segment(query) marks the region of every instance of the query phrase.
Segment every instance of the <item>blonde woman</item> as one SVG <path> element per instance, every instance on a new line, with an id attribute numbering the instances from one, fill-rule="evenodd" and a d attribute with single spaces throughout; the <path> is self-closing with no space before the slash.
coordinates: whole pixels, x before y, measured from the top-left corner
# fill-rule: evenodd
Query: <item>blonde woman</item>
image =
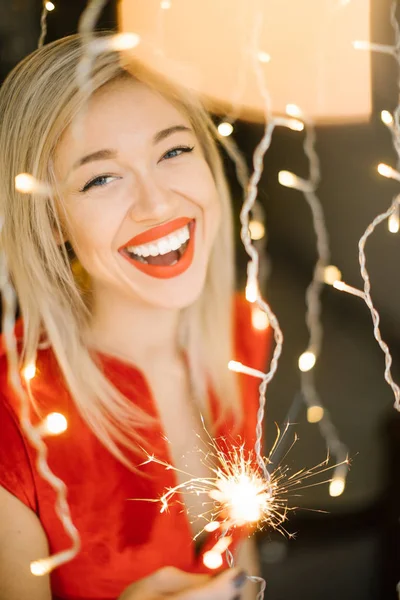
<path id="1" fill-rule="evenodd" d="M 239 378 L 226 368 L 232 357 L 263 369 L 266 355 L 266 335 L 252 331 L 247 303 L 234 296 L 234 268 L 230 201 L 211 121 L 194 97 L 110 51 L 94 59 L 90 92 L 77 88 L 75 75 L 84 46 L 78 36 L 70 36 L 32 53 L 13 70 L 0 91 L 0 204 L 4 222 L 1 242 L 20 304 L 22 317 L 16 327 L 22 366 L 35 360 L 37 374 L 31 382 L 33 420 L 37 422 L 52 411 L 67 416 L 67 432 L 47 440 L 49 466 L 66 483 L 72 518 L 81 535 L 82 549 L 77 557 L 45 577 L 34 577 L 29 570 L 30 561 L 67 548 L 68 539 L 54 510 L 55 493 L 36 471 L 35 454 L 20 428 L 17 402 L 7 380 L 7 358 L 3 349 L 0 362 L 0 600 L 115 600 L 255 598 L 256 593 L 242 571 L 256 572 L 254 545 L 238 530 L 232 547 L 239 567 L 227 571 L 225 562 L 217 576 L 202 565 L 202 555 L 216 540 L 211 534 L 192 541 L 203 528 L 201 499 L 194 496 L 180 497 L 162 515 L 157 504 L 143 500 L 159 498 L 165 489 L 182 481 L 183 476 L 154 463 L 144 464 L 147 451 L 198 478 L 209 475 L 196 449 L 205 437 L 201 414 L 210 433 L 236 442 L 243 437 L 250 448 L 254 441 L 258 393 L 256 380 Z M 15 175 L 28 171 L 49 190 L 49 194 L 23 194 L 15 190 Z"/>

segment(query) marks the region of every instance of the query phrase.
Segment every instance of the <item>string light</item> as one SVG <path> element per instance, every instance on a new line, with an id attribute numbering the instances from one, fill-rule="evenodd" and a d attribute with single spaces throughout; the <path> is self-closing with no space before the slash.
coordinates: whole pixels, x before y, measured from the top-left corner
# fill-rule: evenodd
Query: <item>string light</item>
<path id="1" fill-rule="evenodd" d="M 299 357 L 298 364 L 300 371 L 305 372 L 309 371 L 315 366 L 316 360 L 316 356 L 314 352 L 312 351 L 306 351 Z"/>
<path id="2" fill-rule="evenodd" d="M 48 435 L 58 435 L 66 431 L 68 426 L 67 420 L 65 416 L 61 413 L 53 412 L 48 415 L 44 420 L 41 426 L 42 426 L 44 433 Z"/>
<path id="3" fill-rule="evenodd" d="M 46 1 L 45 6 L 46 10 L 50 12 L 54 10 L 55 9 L 55 5 L 50 1 Z"/>
<path id="4" fill-rule="evenodd" d="M 342 276 L 342 275 L 341 271 L 335 266 L 333 265 L 329 265 L 323 269 L 323 280 L 326 284 L 331 285 L 332 285 L 336 282 L 341 280 Z"/>
<path id="5" fill-rule="evenodd" d="M 269 63 L 271 60 L 271 55 L 264 51 L 259 51 L 257 55 L 258 59 L 261 63 Z"/>
<path id="6" fill-rule="evenodd" d="M 391 126 L 393 123 L 393 118 L 392 114 L 388 111 L 386 110 L 382 110 L 381 113 L 381 119 L 384 124 L 388 126 Z"/>
<path id="7" fill-rule="evenodd" d="M 264 224 L 260 221 L 256 220 L 252 220 L 249 224 L 250 234 L 252 240 L 259 240 L 263 238 L 265 234 L 265 228 Z"/>
<path id="8" fill-rule="evenodd" d="M 363 299 L 365 299 L 365 295 L 363 291 L 360 290 L 349 285 L 342 281 L 334 281 L 333 286 L 336 290 L 343 291 L 352 295 L 357 296 Z"/>
<path id="9" fill-rule="evenodd" d="M 321 301 L 322 283 L 327 279 L 331 281 L 341 277 L 340 271 L 335 267 L 329 264 L 330 255 L 328 234 L 322 205 L 316 193 L 321 178 L 319 158 L 315 148 L 316 142 L 316 136 L 314 124 L 303 112 L 299 106 L 290 102 L 286 107 L 286 114 L 295 119 L 301 119 L 305 127 L 305 136 L 303 146 L 304 152 L 309 162 L 309 179 L 305 180 L 288 171 L 281 171 L 278 175 L 279 182 L 283 185 L 294 188 L 302 192 L 307 203 L 310 207 L 317 245 L 317 261 L 314 268 L 313 277 L 306 291 L 306 323 L 309 334 L 309 341 L 308 348 L 299 358 L 299 369 L 301 373 L 301 396 L 307 407 L 307 418 L 309 422 L 319 423 L 320 431 L 325 440 L 328 451 L 332 453 L 338 463 L 342 463 L 347 454 L 347 450 L 339 438 L 328 412 L 323 407 L 318 395 L 314 380 L 313 369 L 320 354 L 323 332 L 321 320 Z M 321 281 L 321 273 L 324 275 Z"/>
<path id="10" fill-rule="evenodd" d="M 358 50 L 373 51 L 394 55 L 395 53 L 395 47 L 391 45 L 377 44 L 379 43 L 372 43 L 368 41 L 360 40 L 354 40 L 353 45 L 354 49 Z"/>
<path id="11" fill-rule="evenodd" d="M 360 270 L 364 285 L 364 292 L 343 284 L 339 286 L 337 281 L 333 286 L 360 297 L 364 300 L 370 311 L 372 319 L 374 336 L 385 356 L 385 363 L 384 378 L 394 393 L 394 408 L 400 412 L 400 388 L 394 381 L 391 373 L 392 357 L 388 345 L 383 341 L 379 327 L 380 316 L 372 301 L 370 280 L 366 265 L 365 245 L 369 237 L 381 222 L 392 217 L 392 224 L 397 221 L 396 216 L 399 210 L 398 198 L 396 197 L 387 211 L 376 216 L 366 229 L 358 244 Z M 388 53 L 394 56 L 400 71 L 400 30 L 396 15 L 397 1 L 393 0 L 390 11 L 390 21 L 395 34 L 395 44 L 391 46 L 376 44 L 363 44 L 354 41 L 354 47 L 358 49 L 366 49 L 383 53 Z M 381 112 L 381 118 L 384 123 L 391 126 L 394 147 L 396 151 L 399 165 L 400 163 L 400 104 L 398 104 L 394 112 L 393 123 L 389 123 L 388 111 Z M 382 176 L 400 181 L 400 173 L 385 163 L 380 163 L 377 170 Z M 394 227 L 388 220 L 389 225 Z"/>
<path id="12" fill-rule="evenodd" d="M 27 382 L 28 381 L 29 381 L 35 377 L 36 371 L 36 365 L 33 363 L 29 363 L 31 364 L 26 365 L 23 370 L 23 376 Z"/>
<path id="13" fill-rule="evenodd" d="M 317 423 L 321 421 L 324 416 L 324 409 L 322 406 L 318 405 L 312 405 L 314 406 L 309 406 L 307 409 L 307 421 L 310 423 Z"/>
<path id="14" fill-rule="evenodd" d="M 245 365 L 238 361 L 231 360 L 228 364 L 228 368 L 232 371 L 249 375 L 257 378 L 264 379 L 265 375 L 263 372 L 256 369 L 251 368 Z"/>
<path id="15" fill-rule="evenodd" d="M 269 328 L 269 322 L 266 313 L 259 309 L 259 307 L 253 304 L 251 313 L 252 325 L 255 330 L 263 331 Z"/>
<path id="16" fill-rule="evenodd" d="M 15 178 L 15 189 L 20 192 L 26 194 L 36 193 L 38 194 L 49 195 L 49 187 L 45 184 L 36 179 L 35 177 L 27 173 L 19 173 Z"/>
<path id="17" fill-rule="evenodd" d="M 400 215 L 399 206 L 400 196 L 396 196 L 397 205 L 395 209 L 388 219 L 388 228 L 389 232 L 393 233 L 397 233 L 399 231 L 400 227 Z"/>
<path id="18" fill-rule="evenodd" d="M 378 171 L 380 175 L 384 176 L 385 178 L 389 178 L 394 179 L 400 182 L 400 174 L 399 172 L 388 165 L 384 164 L 385 163 L 380 163 L 377 168 Z"/>
<path id="19" fill-rule="evenodd" d="M 169 0 L 162 0 L 160 5 L 162 9 L 167 10 L 171 8 L 171 1 Z"/>
<path id="20" fill-rule="evenodd" d="M 219 124 L 217 129 L 219 134 L 224 137 L 227 137 L 231 135 L 233 131 L 233 126 L 231 123 L 224 121 Z"/>
<path id="21" fill-rule="evenodd" d="M 309 192 L 313 191 L 313 187 L 311 183 L 299 177 L 293 173 L 287 170 L 283 170 L 278 173 L 278 180 L 280 184 L 286 187 L 293 188 L 303 192 Z"/>

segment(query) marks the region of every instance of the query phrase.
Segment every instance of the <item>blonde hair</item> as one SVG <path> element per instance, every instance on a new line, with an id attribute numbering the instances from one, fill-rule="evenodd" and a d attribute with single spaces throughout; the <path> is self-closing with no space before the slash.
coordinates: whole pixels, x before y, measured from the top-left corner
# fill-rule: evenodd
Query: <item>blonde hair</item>
<path id="1" fill-rule="evenodd" d="M 18 296 L 24 327 L 21 366 L 35 359 L 40 337 L 44 331 L 55 356 L 66 385 L 81 415 L 100 441 L 124 464 L 131 466 L 130 452 L 137 453 L 138 443 L 143 443 L 143 430 L 153 423 L 149 416 L 132 404 L 106 377 L 97 358 L 84 342 L 81 334 L 88 322 L 90 311 L 85 295 L 74 276 L 66 248 L 57 244 L 55 231 L 62 232 L 53 195 L 21 194 L 14 189 L 14 178 L 18 173 L 27 172 L 56 189 L 56 183 L 51 165 L 56 146 L 63 132 L 84 107 L 88 97 L 77 86 L 75 76 L 84 45 L 81 36 L 73 35 L 45 46 L 24 59 L 10 74 L 0 90 L 0 179 L 2 183 L 0 195 L 0 209 L 4 217 L 1 245 L 8 258 L 10 274 Z M 237 377 L 226 368 L 233 353 L 233 317 L 234 267 L 232 219 L 229 193 L 216 143 L 215 127 L 199 101 L 185 90 L 138 65 L 123 65 L 120 54 L 105 51 L 93 60 L 91 92 L 120 77 L 131 77 L 158 91 L 188 117 L 200 143 L 218 189 L 222 213 L 221 225 L 211 255 L 204 289 L 193 305 L 180 311 L 180 343 L 187 356 L 193 390 L 202 410 L 207 396 L 207 383 L 211 384 L 223 408 L 239 411 Z"/>

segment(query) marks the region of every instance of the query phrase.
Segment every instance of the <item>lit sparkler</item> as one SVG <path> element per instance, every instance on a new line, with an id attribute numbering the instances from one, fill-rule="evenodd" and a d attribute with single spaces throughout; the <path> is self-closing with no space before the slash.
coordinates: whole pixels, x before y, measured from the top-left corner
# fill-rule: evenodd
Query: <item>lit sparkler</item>
<path id="1" fill-rule="evenodd" d="M 196 519 L 204 519 L 207 523 L 194 539 L 204 532 L 220 531 L 221 537 L 212 549 L 203 556 L 203 563 L 210 569 L 219 568 L 222 564 L 222 554 L 227 551 L 232 541 L 231 532 L 238 527 L 248 527 L 254 530 L 262 530 L 270 527 L 289 537 L 294 537 L 284 527 L 288 512 L 299 507 L 288 507 L 289 498 L 296 491 L 332 481 L 330 479 L 305 485 L 306 480 L 338 467 L 340 465 L 329 465 L 329 456 L 322 462 L 308 470 L 303 469 L 291 474 L 288 466 L 278 465 L 272 469 L 272 460 L 290 426 L 288 425 L 281 436 L 279 431 L 269 458 L 263 457 L 270 478 L 266 478 L 256 459 L 254 452 L 247 450 L 244 444 L 234 445 L 228 450 L 224 450 L 228 442 L 223 438 L 216 440 L 208 435 L 207 452 L 201 450 L 202 462 L 210 472 L 209 477 L 194 478 L 188 473 L 146 452 L 147 459 L 142 465 L 153 462 L 183 475 L 188 479 L 169 489 L 159 498 L 146 500 L 161 503 L 160 513 L 166 512 L 173 501 L 180 502 L 176 498 L 178 494 L 193 494 L 204 497 L 203 512 L 195 516 Z M 296 434 L 281 462 L 285 459 L 297 440 Z M 348 465 L 347 457 L 341 464 Z"/>

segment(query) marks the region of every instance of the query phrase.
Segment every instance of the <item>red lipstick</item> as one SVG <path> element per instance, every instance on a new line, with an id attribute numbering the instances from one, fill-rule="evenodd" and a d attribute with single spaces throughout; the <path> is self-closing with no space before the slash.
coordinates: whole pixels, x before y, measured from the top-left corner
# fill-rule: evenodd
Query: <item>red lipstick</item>
<path id="1" fill-rule="evenodd" d="M 196 220 L 185 217 L 181 217 L 162 225 L 155 227 L 136 236 L 117 250 L 123 257 L 140 271 L 150 276 L 161 279 L 173 278 L 183 273 L 189 268 L 192 263 L 194 255 Z M 157 265 L 140 262 L 131 257 L 125 248 L 129 246 L 137 246 L 153 242 L 185 226 L 188 225 L 190 236 L 186 249 L 178 261 L 172 265 Z"/>
<path id="2" fill-rule="evenodd" d="M 160 225 L 152 228 L 144 232 L 137 235 L 130 240 L 119 249 L 119 251 L 126 247 L 131 246 L 138 246 L 144 244 L 150 243 L 172 233 L 177 230 L 183 227 L 189 223 L 193 220 L 187 217 L 181 217 Z"/>

